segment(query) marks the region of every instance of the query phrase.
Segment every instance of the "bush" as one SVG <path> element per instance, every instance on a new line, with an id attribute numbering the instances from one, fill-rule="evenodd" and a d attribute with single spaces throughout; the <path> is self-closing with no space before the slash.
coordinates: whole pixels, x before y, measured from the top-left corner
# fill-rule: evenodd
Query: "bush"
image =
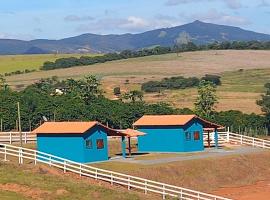
<path id="1" fill-rule="evenodd" d="M 216 85 L 221 85 L 221 80 L 220 79 L 221 77 L 217 75 L 213 75 L 207 74 L 200 80 L 203 80 L 211 82 Z"/>

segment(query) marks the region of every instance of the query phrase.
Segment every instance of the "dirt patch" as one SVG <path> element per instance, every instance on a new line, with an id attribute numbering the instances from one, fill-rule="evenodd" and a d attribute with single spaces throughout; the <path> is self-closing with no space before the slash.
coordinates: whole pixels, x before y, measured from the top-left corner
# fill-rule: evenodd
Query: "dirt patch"
<path id="1" fill-rule="evenodd" d="M 270 194 L 270 180 L 266 181 L 261 181 L 251 185 L 238 187 L 225 187 L 218 190 L 213 193 L 215 194 L 228 197 L 233 199 L 240 200 L 264 200 L 269 200 Z"/>
<path id="2" fill-rule="evenodd" d="M 6 184 L 0 184 L 0 189 L 3 190 L 17 193 L 22 195 L 28 198 L 41 200 L 46 198 L 47 195 L 51 193 L 49 191 L 45 191 L 38 188 L 31 188 L 27 186 L 12 183 L 8 183 Z"/>
<path id="3" fill-rule="evenodd" d="M 63 189 L 60 189 L 56 190 L 56 195 L 60 196 L 69 194 L 69 192 L 67 190 Z"/>

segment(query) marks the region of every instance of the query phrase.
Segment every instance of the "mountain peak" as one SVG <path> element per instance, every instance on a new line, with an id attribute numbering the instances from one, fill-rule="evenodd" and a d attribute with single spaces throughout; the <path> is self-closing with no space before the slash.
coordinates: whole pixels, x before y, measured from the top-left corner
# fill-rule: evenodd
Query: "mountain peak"
<path id="1" fill-rule="evenodd" d="M 190 24 L 203 24 L 205 23 L 199 20 L 195 20 L 195 21 Z"/>

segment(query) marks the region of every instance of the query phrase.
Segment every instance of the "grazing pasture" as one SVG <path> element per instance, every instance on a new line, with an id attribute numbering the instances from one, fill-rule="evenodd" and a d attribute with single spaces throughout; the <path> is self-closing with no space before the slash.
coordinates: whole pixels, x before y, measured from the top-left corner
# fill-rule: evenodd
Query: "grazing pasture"
<path id="1" fill-rule="evenodd" d="M 40 71 L 27 74 L 18 75 L 7 77 L 8 83 L 13 87 L 24 87 L 42 78 L 48 78 L 53 76 L 57 76 L 61 79 L 70 78 L 80 78 L 88 74 L 96 75 L 102 82 L 102 86 L 106 96 L 113 99 L 114 98 L 113 91 L 114 87 L 120 86 L 122 91 L 140 89 L 140 85 L 145 82 L 152 80 L 161 80 L 162 78 L 174 76 L 195 76 L 200 77 L 206 74 L 217 74 L 222 76 L 222 86 L 218 88 L 218 94 L 220 103 L 217 107 L 217 110 L 225 110 L 234 109 L 249 113 L 261 113 L 260 108 L 256 105 L 256 101 L 260 96 L 263 91 L 263 85 L 270 79 L 270 51 L 238 50 L 223 50 L 221 51 L 209 51 L 189 52 L 183 53 L 178 56 L 175 54 L 170 54 L 144 57 L 110 62 L 102 64 L 47 71 Z M 187 89 L 183 90 L 170 90 L 164 91 L 160 94 L 156 93 L 151 93 L 145 94 L 144 101 L 151 102 L 164 101 L 169 103 L 176 107 L 187 107 L 192 108 L 196 95 L 196 89 Z"/>
<path id="2" fill-rule="evenodd" d="M 22 71 L 26 69 L 31 70 L 39 70 L 40 66 L 46 61 L 54 61 L 59 58 L 72 57 L 70 56 L 79 57 L 83 55 L 79 54 L 57 54 L 59 55 L 51 54 L 42 54 L 40 55 L 14 55 L 0 56 L 0 74 L 3 74 L 7 72 L 11 72 L 18 71 L 16 70 Z M 88 56 L 95 55 L 93 54 L 89 54 Z"/>

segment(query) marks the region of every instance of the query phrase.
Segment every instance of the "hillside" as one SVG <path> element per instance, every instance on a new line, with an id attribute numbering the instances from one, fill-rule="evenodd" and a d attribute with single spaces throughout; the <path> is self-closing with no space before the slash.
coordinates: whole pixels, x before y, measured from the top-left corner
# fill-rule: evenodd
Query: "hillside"
<path id="1" fill-rule="evenodd" d="M 98 35 L 89 33 L 59 40 L 50 40 L 42 39 L 27 41 L 4 39 L 0 39 L 0 55 L 15 54 L 29 54 L 55 52 L 65 53 L 108 52 L 118 52 L 126 49 L 135 50 L 159 45 L 164 46 L 173 46 L 180 33 L 184 32 L 188 33 L 192 41 L 197 44 L 204 44 L 216 41 L 252 41 L 250 40 L 266 41 L 270 41 L 270 35 L 248 31 L 237 27 L 205 23 L 197 20 L 191 23 L 175 27 L 158 29 L 136 34 L 128 34 L 130 33 L 119 35 Z"/>
<path id="2" fill-rule="evenodd" d="M 179 56 L 175 54 L 170 54 L 130 59 L 80 67 L 47 71 L 40 71 L 32 73 L 13 76 L 7 78 L 8 83 L 14 88 L 24 87 L 42 78 L 46 78 L 54 76 L 64 79 L 71 77 L 76 78 L 80 78 L 88 74 L 92 74 L 101 79 L 103 89 L 107 97 L 114 98 L 113 91 L 114 87 L 120 86 L 122 91 L 136 89 L 140 89 L 140 85 L 144 82 L 152 80 L 160 80 L 165 77 L 178 76 L 195 76 L 199 77 L 208 74 L 218 74 L 222 76 L 223 85 L 218 88 L 219 104 L 217 110 L 225 110 L 234 109 L 249 113 L 253 112 L 257 113 L 261 113 L 260 108 L 256 105 L 256 101 L 260 96 L 263 91 L 263 85 L 270 79 L 270 72 L 269 68 L 270 64 L 270 51 L 254 51 L 250 50 L 244 51 L 229 50 L 227 51 L 205 51 L 184 53 Z M 196 89 L 189 89 L 185 90 L 172 90 L 164 91 L 163 96 L 156 93 L 150 94 L 145 94 L 144 99 L 148 102 L 153 102 L 164 101 L 169 103 L 176 107 L 186 107 L 193 108 L 193 103 L 196 97 Z M 129 80 L 129 84 L 125 84 L 126 80 Z"/>
<path id="3" fill-rule="evenodd" d="M 88 199 L 105 200 L 115 199 L 134 200 L 146 199 L 151 200 L 156 199 L 149 195 L 145 196 L 144 194 L 133 192 L 126 193 L 126 189 L 114 187 L 112 187 L 108 184 L 95 181 L 85 178 L 81 178 L 70 173 L 64 175 L 62 171 L 41 165 L 35 167 L 33 164 L 20 166 L 16 164 L 0 162 L 0 199 L 11 200 L 15 200 L 19 199 L 24 200 L 28 199 L 40 200 L 44 199 L 51 200 L 56 200 L 79 199 L 84 200 Z"/>

